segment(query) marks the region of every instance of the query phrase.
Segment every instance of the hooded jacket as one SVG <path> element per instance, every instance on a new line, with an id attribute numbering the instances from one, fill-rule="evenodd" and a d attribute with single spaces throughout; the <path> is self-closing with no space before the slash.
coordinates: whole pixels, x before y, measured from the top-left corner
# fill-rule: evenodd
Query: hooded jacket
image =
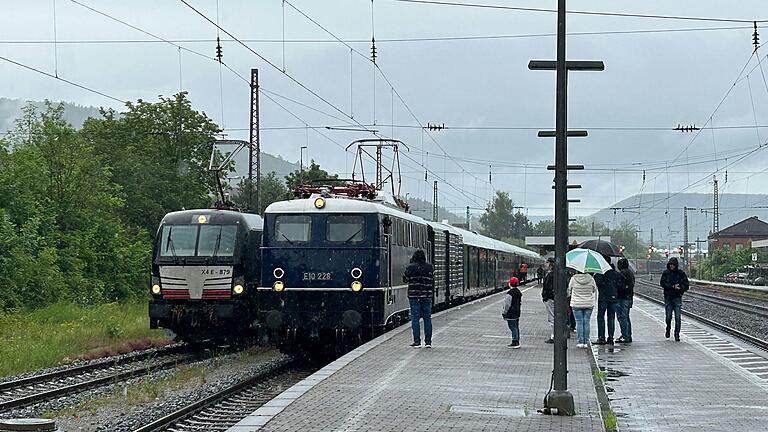
<path id="1" fill-rule="evenodd" d="M 554 271 L 550 270 L 545 274 L 543 281 L 543 287 L 541 293 L 543 303 L 550 300 L 554 300 L 555 296 L 554 295 Z"/>
<path id="2" fill-rule="evenodd" d="M 596 283 L 592 275 L 584 273 L 585 274 L 577 274 L 572 277 L 569 283 L 569 290 L 571 293 L 571 300 L 570 304 L 573 309 L 580 309 L 593 308 L 595 303 L 595 294 L 597 290 Z"/>
<path id="3" fill-rule="evenodd" d="M 618 260 L 617 266 L 621 274 L 624 278 L 624 285 L 622 289 L 618 291 L 618 298 L 620 299 L 627 300 L 632 299 L 634 294 L 635 276 L 631 269 L 629 269 L 629 263 L 626 258 L 622 258 Z"/>
<path id="4" fill-rule="evenodd" d="M 424 251 L 418 250 L 414 254 L 409 265 L 406 269 L 402 279 L 408 284 L 407 294 L 409 299 L 418 298 L 432 298 L 434 285 L 433 276 L 434 270 L 432 265 L 426 262 Z"/>
<path id="5" fill-rule="evenodd" d="M 686 273 L 679 269 L 678 258 L 672 257 L 668 261 L 666 270 L 662 274 L 660 281 L 660 285 L 664 290 L 664 294 L 665 298 L 677 298 L 682 296 L 684 292 L 689 289 L 689 282 Z"/>
<path id="6" fill-rule="evenodd" d="M 614 302 L 618 301 L 618 293 L 625 283 L 622 274 L 615 270 L 611 263 L 611 269 L 603 274 L 598 274 L 594 277 L 598 291 L 598 302 Z"/>

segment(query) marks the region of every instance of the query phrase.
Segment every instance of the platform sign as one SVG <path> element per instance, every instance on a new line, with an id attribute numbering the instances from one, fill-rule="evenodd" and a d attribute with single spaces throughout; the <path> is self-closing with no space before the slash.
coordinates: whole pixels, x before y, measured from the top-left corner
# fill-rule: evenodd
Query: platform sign
<path id="1" fill-rule="evenodd" d="M 758 260 L 758 254 L 756 253 L 752 253 L 751 256 L 753 262 L 757 262 Z"/>

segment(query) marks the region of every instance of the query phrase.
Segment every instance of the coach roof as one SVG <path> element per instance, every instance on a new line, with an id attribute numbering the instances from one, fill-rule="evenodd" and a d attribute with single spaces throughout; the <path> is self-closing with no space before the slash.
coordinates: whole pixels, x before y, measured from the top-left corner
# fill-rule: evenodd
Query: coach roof
<path id="1" fill-rule="evenodd" d="M 341 197 L 324 197 L 326 206 L 321 209 L 316 208 L 314 202 L 320 195 L 314 195 L 307 199 L 297 199 L 272 203 L 266 208 L 265 213 L 301 213 L 305 214 L 324 213 L 376 213 L 385 214 L 404 219 L 421 224 L 426 224 L 425 220 L 417 216 L 405 212 L 396 208 L 376 202 L 359 199 Z"/>
<path id="2" fill-rule="evenodd" d="M 263 220 L 259 215 L 228 210 L 208 209 L 194 209 L 190 210 L 186 210 L 171 212 L 165 215 L 160 224 L 198 224 L 198 216 L 206 216 L 206 224 L 222 225 L 240 223 L 244 224 L 249 230 L 254 229 L 260 230 L 263 229 Z"/>

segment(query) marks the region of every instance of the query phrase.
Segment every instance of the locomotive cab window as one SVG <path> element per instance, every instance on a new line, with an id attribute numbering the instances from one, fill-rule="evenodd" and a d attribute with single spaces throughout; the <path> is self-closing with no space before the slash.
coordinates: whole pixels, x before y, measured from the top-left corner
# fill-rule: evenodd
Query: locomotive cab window
<path id="1" fill-rule="evenodd" d="M 279 242 L 284 242 L 293 243 L 300 242 L 304 243 L 309 242 L 311 227 L 311 218 L 308 216 L 292 215 L 282 215 L 275 218 L 275 240 Z"/>
<path id="2" fill-rule="evenodd" d="M 361 216 L 340 216 L 329 216 L 326 223 L 326 240 L 330 242 L 355 243 L 364 241 L 365 237 L 365 219 Z"/>
<path id="3" fill-rule="evenodd" d="M 232 256 L 234 252 L 236 240 L 237 226 L 233 225 L 205 225 L 200 227 L 199 243 L 197 256 L 203 256 L 207 257 L 216 256 Z"/>
<path id="4" fill-rule="evenodd" d="M 161 248 L 160 255 L 164 257 L 181 256 L 194 256 L 196 247 L 198 226 L 192 225 L 165 225 L 163 229 Z"/>

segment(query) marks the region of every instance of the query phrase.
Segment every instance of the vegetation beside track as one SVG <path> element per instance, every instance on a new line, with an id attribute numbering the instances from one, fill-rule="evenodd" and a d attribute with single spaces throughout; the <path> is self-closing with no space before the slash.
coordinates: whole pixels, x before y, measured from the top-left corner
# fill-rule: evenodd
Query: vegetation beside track
<path id="1" fill-rule="evenodd" d="M 31 312 L 0 313 L 0 338 L 3 342 L 0 346 L 0 376 L 11 375 L 70 362 L 79 359 L 89 359 L 124 353 L 153 346 L 162 346 L 169 342 L 162 331 L 149 330 L 146 303 L 122 304 L 111 303 L 85 307 L 69 303 L 57 303 Z"/>

